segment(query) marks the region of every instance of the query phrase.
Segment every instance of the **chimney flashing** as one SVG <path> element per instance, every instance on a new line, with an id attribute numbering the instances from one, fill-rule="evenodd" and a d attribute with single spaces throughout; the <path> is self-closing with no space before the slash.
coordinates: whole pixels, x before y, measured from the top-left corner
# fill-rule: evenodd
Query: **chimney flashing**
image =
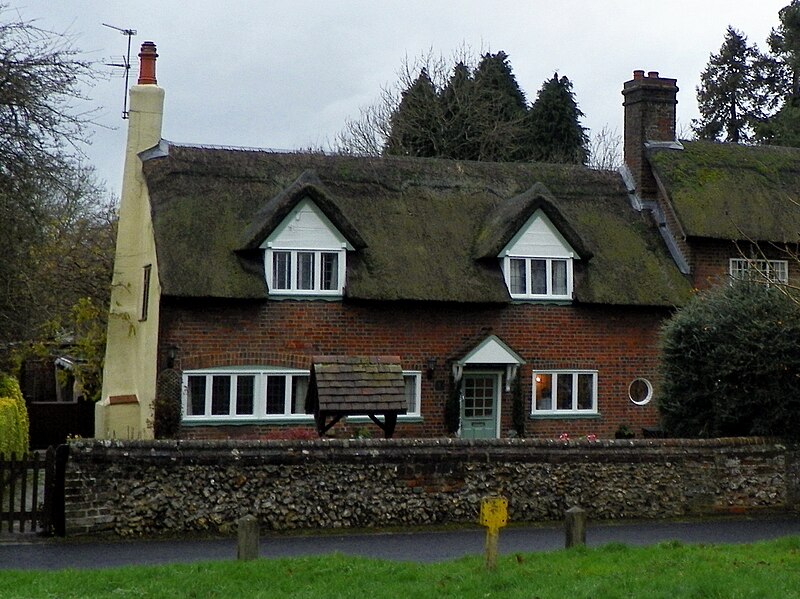
<path id="1" fill-rule="evenodd" d="M 677 150 L 681 151 L 685 149 L 683 145 L 680 141 L 676 140 L 670 141 L 651 141 L 649 140 L 644 143 L 646 149 L 666 149 Z"/>

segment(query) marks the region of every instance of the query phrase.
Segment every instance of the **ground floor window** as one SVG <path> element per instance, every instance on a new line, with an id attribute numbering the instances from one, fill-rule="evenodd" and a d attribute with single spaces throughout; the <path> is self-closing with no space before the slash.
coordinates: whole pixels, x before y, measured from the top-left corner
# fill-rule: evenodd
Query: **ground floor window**
<path id="1" fill-rule="evenodd" d="M 188 421 L 214 419 L 234 420 L 265 419 L 307 419 L 304 403 L 309 380 L 309 372 L 304 370 L 264 368 L 260 369 L 212 369 L 183 372 L 183 418 Z"/>
<path id="2" fill-rule="evenodd" d="M 533 386 L 532 415 L 543 415 L 592 414 L 597 413 L 597 371 L 590 371 L 551 370 L 553 371 L 538 371 L 533 373 Z"/>
<path id="3" fill-rule="evenodd" d="M 404 371 L 403 375 L 405 386 L 405 393 L 407 408 L 406 417 L 421 417 L 421 372 L 415 371 Z"/>
<path id="4" fill-rule="evenodd" d="M 255 368 L 249 367 L 190 370 L 183 372 L 183 416 L 185 421 L 286 420 L 309 420 L 312 416 L 305 413 L 305 399 L 310 379 L 309 370 L 269 367 Z M 421 413 L 421 373 L 417 371 L 403 371 L 408 416 L 419 417 Z"/>

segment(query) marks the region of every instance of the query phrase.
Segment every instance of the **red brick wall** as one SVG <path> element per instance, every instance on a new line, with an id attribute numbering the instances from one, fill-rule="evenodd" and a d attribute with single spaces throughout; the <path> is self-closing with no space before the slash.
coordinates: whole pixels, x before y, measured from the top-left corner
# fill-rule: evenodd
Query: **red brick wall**
<path id="1" fill-rule="evenodd" d="M 657 334 L 661 320 L 669 313 L 661 309 L 541 305 L 525 304 L 490 307 L 398 303 L 368 304 L 317 301 L 229 302 L 204 303 L 165 299 L 161 311 L 161 365 L 166 364 L 166 349 L 170 345 L 178 348 L 177 368 L 190 369 L 229 365 L 267 364 L 308 368 L 312 356 L 320 354 L 366 355 L 381 354 L 400 355 L 405 370 L 422 370 L 422 423 L 398 423 L 396 437 L 445 435 L 444 404 L 451 388 L 451 365 L 491 333 L 497 335 L 527 362 L 520 370 L 526 415 L 531 409 L 532 369 L 574 368 L 598 370 L 598 403 L 601 417 L 592 419 L 527 420 L 527 435 L 553 437 L 567 431 L 571 436 L 593 434 L 603 437 L 612 436 L 621 423 L 627 424 L 640 435 L 643 427 L 657 424 L 655 401 L 646 406 L 635 406 L 628 398 L 628 384 L 639 376 L 656 383 L 657 365 Z M 197 438 L 262 438 L 274 433 L 275 425 L 257 426 L 184 427 L 184 436 Z M 511 393 L 503 393 L 501 431 L 504 437 L 511 428 Z M 432 379 L 425 376 L 425 366 L 429 357 L 437 357 L 437 367 Z M 338 423 L 331 432 L 347 433 Z"/>

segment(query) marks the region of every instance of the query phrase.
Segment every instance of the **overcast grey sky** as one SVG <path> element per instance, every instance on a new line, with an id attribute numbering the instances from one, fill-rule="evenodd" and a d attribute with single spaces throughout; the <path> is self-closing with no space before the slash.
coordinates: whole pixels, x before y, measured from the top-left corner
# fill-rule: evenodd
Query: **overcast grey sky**
<path id="1" fill-rule="evenodd" d="M 502 2 L 466 0 L 126 0 L 0 0 L 25 20 L 35 20 L 39 26 L 74 36 L 76 47 L 97 62 L 121 62 L 128 38 L 101 23 L 137 30 L 134 57 L 143 41 L 154 41 L 158 48 L 157 80 L 166 92 L 163 137 L 174 142 L 288 149 L 323 146 L 334 139 L 348 117 L 357 119 L 360 107 L 378 99 L 381 86 L 392 83 L 405 57 L 415 58 L 431 49 L 448 57 L 464 44 L 476 51 L 506 51 L 519 84 L 532 102 L 543 81 L 556 71 L 572 80 L 579 107 L 586 114 L 583 124 L 593 132 L 607 126 L 622 133 L 621 85 L 639 68 L 679 80 L 678 127 L 686 129 L 697 113 L 694 91 L 711 52 L 718 52 L 728 24 L 742 31 L 761 48 L 787 0 L 506 0 Z M 88 93 L 99 110 L 93 144 L 85 151 L 112 192 L 119 194 L 126 125 L 121 118 L 124 85 L 119 72 L 113 78 L 99 81 Z"/>

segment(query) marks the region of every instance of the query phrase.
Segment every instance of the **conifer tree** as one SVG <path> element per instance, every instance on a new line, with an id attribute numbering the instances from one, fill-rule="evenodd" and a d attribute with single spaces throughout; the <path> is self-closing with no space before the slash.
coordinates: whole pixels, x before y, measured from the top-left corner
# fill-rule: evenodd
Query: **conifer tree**
<path id="1" fill-rule="evenodd" d="M 471 70 L 463 61 L 456 64 L 441 94 L 443 122 L 443 135 L 442 156 L 454 159 L 470 159 L 478 154 L 479 148 L 479 128 L 471 112 L 471 108 L 475 103 L 474 93 L 475 88 Z"/>
<path id="2" fill-rule="evenodd" d="M 475 70 L 473 78 L 476 98 L 474 116 L 478 131 L 480 145 L 477 155 L 472 159 L 481 160 L 508 161 L 531 159 L 529 149 L 525 148 L 524 124 L 527 108 L 525 96 L 514 75 L 505 52 L 501 51 L 495 54 L 485 53 Z"/>
<path id="3" fill-rule="evenodd" d="M 484 161 L 552 161 L 585 164 L 588 157 L 586 129 L 578 122 L 583 115 L 577 106 L 570 81 L 566 77 L 556 78 L 543 87 L 541 104 L 537 108 L 530 106 L 512 71 L 508 55 L 503 51 L 483 54 L 474 67 L 461 58 L 450 70 L 444 62 L 427 59 L 401 68 L 399 93 L 395 95 L 385 89 L 380 103 L 362 109 L 361 120 L 349 121 L 338 139 L 338 150 L 345 153 L 373 155 L 382 154 Z"/>
<path id="4" fill-rule="evenodd" d="M 552 78 L 545 81 L 538 93 L 537 99 L 531 107 L 527 118 L 529 147 L 533 150 L 532 159 L 537 161 L 563 163 L 586 164 L 588 157 L 588 139 L 585 128 L 580 124 L 580 120 L 584 115 L 577 106 L 572 89 L 572 84 L 566 76 L 559 77 L 556 72 Z"/>
<path id="5" fill-rule="evenodd" d="M 796 147 L 800 146 L 800 0 L 794 0 L 779 12 L 780 25 L 772 30 L 768 40 L 771 51 L 775 58 L 774 79 L 775 93 L 782 98 L 783 103 L 779 111 L 757 127 L 756 132 L 761 143 Z"/>
<path id="6" fill-rule="evenodd" d="M 402 92 L 401 102 L 390 118 L 390 132 L 384 150 L 386 154 L 426 157 L 438 155 L 441 147 L 441 108 L 436 89 L 425 68 L 423 68 L 415 82 L 406 90 Z"/>
<path id="7" fill-rule="evenodd" d="M 783 88 L 782 95 L 791 99 L 793 105 L 800 103 L 800 0 L 793 0 L 790 4 L 780 10 L 779 15 L 780 24 L 777 28 L 773 28 L 769 37 L 768 42 L 771 51 L 784 69 Z"/>
<path id="8" fill-rule="evenodd" d="M 719 53 L 711 54 L 708 65 L 701 75 L 701 83 L 697 90 L 698 105 L 701 117 L 691 124 L 700 139 L 719 140 L 722 136 L 724 141 L 736 143 L 752 141 L 756 127 L 765 121 L 778 104 L 779 97 L 775 89 L 775 64 L 770 58 L 759 51 L 756 45 L 749 45 L 744 34 L 729 26 Z"/>

